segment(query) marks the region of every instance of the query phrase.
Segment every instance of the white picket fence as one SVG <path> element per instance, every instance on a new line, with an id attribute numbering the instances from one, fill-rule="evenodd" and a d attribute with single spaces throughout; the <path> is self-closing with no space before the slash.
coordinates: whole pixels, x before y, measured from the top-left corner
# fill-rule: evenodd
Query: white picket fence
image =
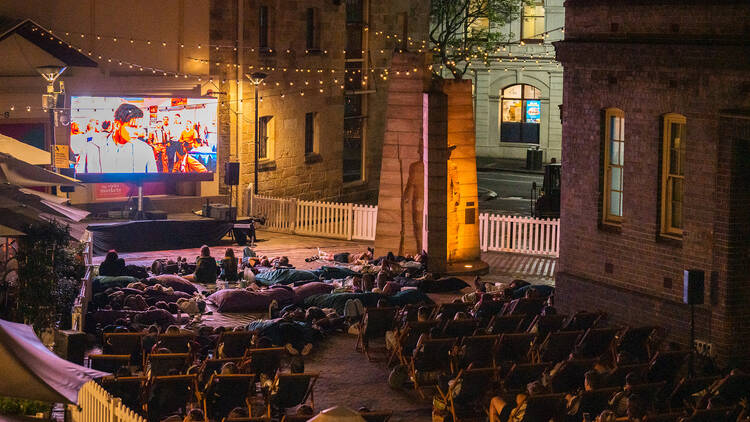
<path id="1" fill-rule="evenodd" d="M 304 235 L 351 240 L 375 240 L 378 207 L 348 203 L 326 202 L 279 198 L 256 195 L 250 195 L 250 215 L 266 217 L 265 230 Z M 483 213 L 479 215 L 480 246 L 483 252 L 491 251 L 559 257 L 559 219 L 538 219 L 534 218 Z"/>
<path id="2" fill-rule="evenodd" d="M 146 420 L 135 412 L 122 404 L 121 399 L 112 396 L 98 384 L 93 381 L 89 381 L 88 383 L 84 384 L 78 394 L 78 405 L 68 405 L 68 411 L 71 422 L 146 422 Z"/>
<path id="3" fill-rule="evenodd" d="M 559 219 L 540 219 L 528 217 L 510 216 L 483 213 L 479 215 L 481 251 L 495 251 L 534 255 L 559 256 Z"/>
<path id="4" fill-rule="evenodd" d="M 352 240 L 374 240 L 377 221 L 377 206 L 362 205 L 358 204 L 314 201 L 270 197 L 258 195 L 250 195 L 250 215 L 266 218 L 264 228 L 271 231 L 313 236 Z"/>

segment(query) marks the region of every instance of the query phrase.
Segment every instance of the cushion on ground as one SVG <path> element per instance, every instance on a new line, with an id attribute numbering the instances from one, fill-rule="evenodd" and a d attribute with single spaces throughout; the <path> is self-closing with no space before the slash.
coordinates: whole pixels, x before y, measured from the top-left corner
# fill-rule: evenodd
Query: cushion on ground
<path id="1" fill-rule="evenodd" d="M 156 275 L 145 280 L 145 283 L 150 286 L 157 284 L 160 284 L 165 287 L 170 287 L 177 291 L 184 292 L 190 294 L 197 292 L 198 290 L 191 282 L 180 276 L 169 274 Z"/>
<path id="2" fill-rule="evenodd" d="M 333 290 L 334 286 L 333 285 L 321 282 L 311 282 L 294 288 L 295 297 L 295 301 L 298 303 L 302 302 L 309 297 L 314 295 L 325 294 L 329 293 Z"/>
<path id="3" fill-rule="evenodd" d="M 302 306 L 307 307 L 316 306 L 322 308 L 332 308 L 336 310 L 339 315 L 343 315 L 344 308 L 347 300 L 357 299 L 360 300 L 365 307 L 376 307 L 379 299 L 387 297 L 382 294 L 369 292 L 367 293 L 339 293 L 323 294 L 311 296 L 302 301 Z"/>
<path id="4" fill-rule="evenodd" d="M 255 276 L 256 283 L 268 286 L 279 284 L 286 285 L 300 281 L 317 280 L 317 276 L 313 273 L 309 271 L 293 269 L 278 269 L 260 273 Z"/>
<path id="5" fill-rule="evenodd" d="M 450 292 L 460 290 L 470 286 L 467 283 L 460 279 L 456 277 L 445 277 L 440 279 L 432 281 L 424 281 L 421 286 L 422 290 L 429 293 L 435 293 Z"/>
<path id="6" fill-rule="evenodd" d="M 124 287 L 131 283 L 137 282 L 139 280 L 135 278 L 127 276 L 96 276 L 92 281 L 93 292 L 95 293 L 100 292 L 112 287 Z"/>
<path id="7" fill-rule="evenodd" d="M 434 302 L 423 292 L 419 290 L 413 289 L 403 290 L 399 292 L 392 296 L 387 297 L 388 303 L 392 306 L 402 307 L 408 304 L 428 303 L 429 304 Z"/>
<path id="8" fill-rule="evenodd" d="M 316 278 L 320 279 L 322 275 L 322 280 L 341 279 L 355 275 L 361 274 L 346 267 L 338 266 L 321 266 L 319 269 L 311 271 L 316 275 Z"/>
<path id="9" fill-rule="evenodd" d="M 207 298 L 216 305 L 219 312 L 262 312 L 267 310 L 270 303 L 275 299 L 281 305 L 293 302 L 294 298 L 294 293 L 291 289 L 277 288 L 273 288 L 260 291 L 253 291 L 242 289 L 221 289 Z"/>

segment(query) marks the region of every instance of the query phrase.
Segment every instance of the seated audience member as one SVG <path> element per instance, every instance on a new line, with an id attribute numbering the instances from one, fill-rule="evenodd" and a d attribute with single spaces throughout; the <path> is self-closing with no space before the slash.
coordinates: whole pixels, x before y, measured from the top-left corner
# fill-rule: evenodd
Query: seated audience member
<path id="1" fill-rule="evenodd" d="M 218 275 L 218 268 L 215 259 L 211 256 L 209 247 L 204 245 L 201 249 L 201 255 L 197 258 L 195 272 L 187 275 L 184 278 L 192 282 L 195 282 L 207 284 L 215 283 Z"/>
<path id="2" fill-rule="evenodd" d="M 231 410 L 227 416 L 227 419 L 246 418 L 250 417 L 249 416 L 248 411 L 246 408 L 240 407 L 235 407 L 235 408 Z"/>
<path id="3" fill-rule="evenodd" d="M 610 410 L 603 410 L 601 414 L 596 417 L 595 422 L 616 422 L 617 418 L 614 412 Z"/>
<path id="4" fill-rule="evenodd" d="M 247 331 L 255 331 L 259 337 L 266 337 L 271 341 L 273 345 L 286 347 L 287 352 L 291 355 L 305 355 L 309 354 L 313 347 L 313 343 L 323 335 L 318 329 L 303 321 L 305 317 L 304 311 L 301 311 L 301 320 L 295 320 L 289 312 L 285 317 L 267 320 L 260 320 L 249 323 L 247 327 Z"/>
<path id="5" fill-rule="evenodd" d="M 233 282 L 238 280 L 238 262 L 235 256 L 232 248 L 226 248 L 225 256 L 222 260 L 221 265 L 221 273 L 219 277 L 220 279 Z"/>
<path id="6" fill-rule="evenodd" d="M 125 263 L 124 259 L 120 258 L 115 250 L 110 250 L 107 254 L 104 261 L 100 264 L 99 269 L 99 276 L 122 276 L 125 268 Z"/>
<path id="7" fill-rule="evenodd" d="M 610 399 L 609 404 L 610 408 L 618 418 L 621 417 L 626 416 L 628 409 L 631 393 L 631 388 L 639 382 L 638 376 L 635 372 L 631 372 L 626 375 L 626 381 L 625 385 L 621 391 L 617 393 Z"/>
<path id="8" fill-rule="evenodd" d="M 205 420 L 203 411 L 199 409 L 191 409 L 188 413 L 186 417 L 184 418 L 183 422 L 204 422 Z"/>
<path id="9" fill-rule="evenodd" d="M 584 380 L 584 388 L 576 394 L 566 394 L 566 406 L 568 415 L 574 415 L 578 414 L 580 406 L 582 393 L 584 392 L 588 392 L 600 387 L 600 382 L 601 376 L 597 371 L 592 370 L 585 373 Z"/>

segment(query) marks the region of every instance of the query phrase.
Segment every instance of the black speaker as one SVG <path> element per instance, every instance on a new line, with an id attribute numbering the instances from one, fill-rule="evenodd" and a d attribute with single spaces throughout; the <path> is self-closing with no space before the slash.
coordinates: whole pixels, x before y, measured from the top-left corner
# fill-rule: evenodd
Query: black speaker
<path id="1" fill-rule="evenodd" d="M 224 184 L 228 186 L 234 186 L 239 185 L 239 171 L 240 167 L 239 162 L 225 162 L 224 180 Z"/>
<path id="2" fill-rule="evenodd" d="M 684 278 L 683 303 L 691 305 L 700 305 L 704 303 L 704 279 L 705 275 L 703 270 L 688 269 L 684 271 Z"/>
<path id="3" fill-rule="evenodd" d="M 59 168 L 59 173 L 64 176 L 71 177 L 71 178 L 75 177 L 75 169 L 73 168 Z M 67 192 L 65 193 L 73 192 L 75 191 L 75 187 L 71 185 L 72 186 L 61 186 L 60 189 L 61 192 Z"/>

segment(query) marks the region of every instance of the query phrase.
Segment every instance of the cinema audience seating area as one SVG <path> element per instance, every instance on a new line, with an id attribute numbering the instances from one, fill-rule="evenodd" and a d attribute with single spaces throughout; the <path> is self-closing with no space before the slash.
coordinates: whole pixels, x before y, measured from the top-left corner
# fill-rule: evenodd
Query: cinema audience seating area
<path id="1" fill-rule="evenodd" d="M 325 388 L 325 374 L 305 371 L 303 358 L 328 335 L 350 335 L 355 349 L 390 374 L 387 381 L 395 394 L 408 394 L 433 405 L 432 421 L 486 421 L 566 422 L 591 421 L 748 421 L 749 376 L 739 371 L 689 378 L 686 369 L 689 353 L 666 341 L 667 333 L 654 326 L 620 327 L 609 323 L 605 313 L 589 309 L 572 315 L 558 315 L 553 306 L 554 290 L 516 280 L 503 290 L 487 293 L 485 285 L 476 279 L 474 292 L 455 293 L 453 302 L 434 304 L 424 292 L 436 285 L 419 280 L 426 274 L 413 271 L 415 266 L 396 267 L 397 259 L 375 262 L 379 268 L 375 274 L 345 266 L 330 270 L 343 278 L 294 280 L 288 287 L 261 287 L 258 291 L 284 290 L 285 299 L 262 302 L 268 317 L 245 326 L 212 328 L 200 323 L 200 316 L 213 301 L 176 276 L 138 279 L 100 280 L 89 318 L 102 348 L 88 355 L 89 366 L 114 374 L 97 382 L 149 421 L 306 421 L 320 411 L 315 402 L 315 388 Z M 386 421 L 393 415 L 390 409 L 359 409 L 365 421 Z M 398 288 L 384 295 L 386 285 L 398 281 Z"/>

